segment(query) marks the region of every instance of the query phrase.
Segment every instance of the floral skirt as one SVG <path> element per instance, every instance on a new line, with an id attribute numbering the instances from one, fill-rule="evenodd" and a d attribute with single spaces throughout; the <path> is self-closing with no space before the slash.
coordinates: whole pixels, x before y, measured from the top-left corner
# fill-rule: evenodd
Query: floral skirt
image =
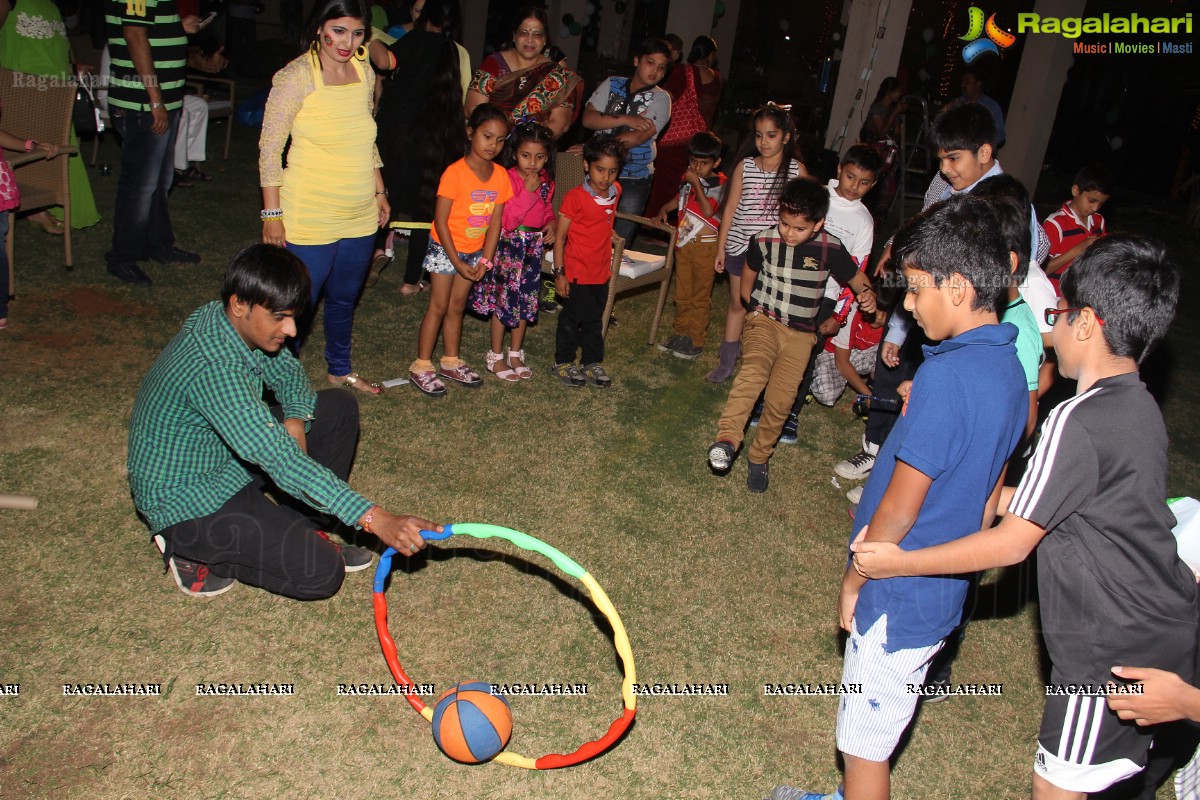
<path id="1" fill-rule="evenodd" d="M 493 265 L 473 287 L 470 298 L 471 309 L 476 313 L 490 318 L 494 314 L 506 328 L 516 328 L 521 321 L 536 322 L 538 317 L 538 297 L 540 289 L 543 245 L 540 231 L 516 231 L 501 233 Z"/>

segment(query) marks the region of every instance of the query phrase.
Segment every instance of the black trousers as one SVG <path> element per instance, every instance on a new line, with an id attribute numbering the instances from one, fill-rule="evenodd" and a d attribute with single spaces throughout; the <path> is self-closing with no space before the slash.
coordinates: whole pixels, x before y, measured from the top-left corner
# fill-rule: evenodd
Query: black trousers
<path id="1" fill-rule="evenodd" d="M 912 379 L 923 360 L 922 345 L 929 343 L 921 328 L 914 321 L 899 354 L 899 364 L 894 368 L 883 364 L 882 357 L 884 348 L 882 342 L 878 351 L 872 386 L 873 395 L 880 398 L 900 401 L 897 389 L 902 382 Z M 866 441 L 881 446 L 898 420 L 899 414 L 894 408 L 880 409 L 872 407 L 869 411 L 865 432 Z"/>
<path id="2" fill-rule="evenodd" d="M 602 333 L 603 313 L 607 302 L 609 284 L 584 284 L 570 283 L 570 295 L 559 298 L 560 307 L 556 339 L 555 365 L 575 362 L 576 353 L 582 350 L 580 363 L 584 365 L 604 362 L 604 341 Z"/>
<path id="3" fill-rule="evenodd" d="M 337 593 L 344 577 L 344 563 L 337 547 L 314 533 L 328 528 L 333 520 L 275 487 L 268 476 L 251 467 L 254 479 L 212 514 L 172 525 L 160 532 L 166 543 L 164 558 L 175 556 L 209 565 L 211 572 L 296 599 L 321 599 Z M 306 437 L 308 455 L 343 479 L 347 479 L 354 456 L 359 430 L 359 414 L 357 400 L 349 390 L 331 389 L 318 391 L 315 418 Z M 263 493 L 270 488 L 278 504 Z M 275 414 L 282 422 L 282 411 L 276 407 Z"/>

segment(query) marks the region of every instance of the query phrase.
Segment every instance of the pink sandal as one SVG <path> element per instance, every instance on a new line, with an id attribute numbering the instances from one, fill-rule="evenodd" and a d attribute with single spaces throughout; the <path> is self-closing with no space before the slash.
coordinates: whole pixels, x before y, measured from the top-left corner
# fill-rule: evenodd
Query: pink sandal
<path id="1" fill-rule="evenodd" d="M 515 373 L 519 379 L 530 379 L 533 375 L 533 370 L 524 364 L 526 359 L 524 350 L 511 350 L 510 348 L 505 362 Z M 512 361 L 515 358 L 522 362 L 522 366 L 513 366 Z"/>
<path id="2" fill-rule="evenodd" d="M 515 382 L 520 380 L 519 373 L 517 370 L 511 369 L 500 353 L 489 350 L 486 356 L 486 360 L 487 370 L 493 374 L 496 378 L 506 382 Z M 501 364 L 505 367 L 497 371 L 496 368 L 497 364 Z"/>
<path id="3" fill-rule="evenodd" d="M 425 371 L 410 371 L 410 378 L 411 384 L 424 394 L 431 397 L 443 397 L 446 392 L 445 386 L 438 378 L 436 373 L 432 370 Z"/>
<path id="4" fill-rule="evenodd" d="M 481 377 L 464 362 L 452 367 L 448 367 L 441 365 L 439 369 L 439 377 L 453 381 L 469 388 L 479 388 L 483 382 Z"/>

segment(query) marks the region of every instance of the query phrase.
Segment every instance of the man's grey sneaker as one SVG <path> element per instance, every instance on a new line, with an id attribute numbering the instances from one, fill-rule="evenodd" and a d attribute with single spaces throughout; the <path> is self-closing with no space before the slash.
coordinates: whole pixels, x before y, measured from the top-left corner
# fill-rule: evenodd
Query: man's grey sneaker
<path id="1" fill-rule="evenodd" d="M 601 364 L 597 363 L 585 365 L 582 370 L 586 380 L 591 385 L 602 388 L 606 388 L 612 386 L 612 381 L 610 377 L 606 372 Z"/>
<path id="2" fill-rule="evenodd" d="M 573 387 L 582 387 L 588 382 L 577 365 L 573 363 L 563 363 L 552 366 L 552 372 L 562 384 Z"/>
<path id="3" fill-rule="evenodd" d="M 693 360 L 700 356 L 704 351 L 703 347 L 698 346 L 692 343 L 691 337 L 684 337 L 684 341 L 679 347 L 674 350 L 673 355 L 678 358 L 689 360 Z"/>
<path id="4" fill-rule="evenodd" d="M 709 448 L 707 452 L 707 460 L 710 467 L 715 471 L 723 473 L 728 472 L 734 459 L 735 449 L 731 442 L 724 440 L 720 440 L 713 443 Z"/>
<path id="5" fill-rule="evenodd" d="M 367 549 L 347 544 L 343 544 L 332 540 L 326 532 L 317 529 L 316 534 L 336 547 L 343 559 L 346 572 L 354 572 L 366 569 L 373 563 L 374 555 Z"/>
<path id="6" fill-rule="evenodd" d="M 833 469 L 838 476 L 848 479 L 855 480 L 866 478 L 870 473 L 873 467 L 879 447 L 879 445 L 867 442 L 864 436 L 862 449 L 848 460 L 838 462 Z"/>
<path id="7" fill-rule="evenodd" d="M 217 576 L 210 571 L 207 565 L 173 555 L 168 561 L 167 567 L 181 592 L 193 597 L 214 597 L 230 590 L 236 583 L 236 579 Z M 153 539 L 160 552 L 165 554 L 165 539 L 160 535 L 155 535 Z"/>
<path id="8" fill-rule="evenodd" d="M 948 700 L 952 696 L 951 677 L 949 676 L 943 680 L 928 680 L 922 687 L 921 703 L 926 705 L 940 703 Z"/>
<path id="9" fill-rule="evenodd" d="M 788 416 L 783 427 L 779 440 L 779 444 L 795 444 L 798 440 L 798 415 L 793 413 Z"/>
<path id="10" fill-rule="evenodd" d="M 657 347 L 660 351 L 669 352 L 673 352 L 680 346 L 681 342 L 685 337 L 678 335 L 669 336 L 665 341 L 659 343 Z"/>
<path id="11" fill-rule="evenodd" d="M 767 491 L 769 484 L 769 461 L 759 464 L 748 461 L 747 488 L 753 493 L 762 493 Z"/>

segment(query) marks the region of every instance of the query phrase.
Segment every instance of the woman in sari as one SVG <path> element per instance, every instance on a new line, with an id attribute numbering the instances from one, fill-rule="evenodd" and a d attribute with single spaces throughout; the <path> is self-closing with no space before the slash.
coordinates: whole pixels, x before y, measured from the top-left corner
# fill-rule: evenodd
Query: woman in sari
<path id="1" fill-rule="evenodd" d="M 583 87 L 582 80 L 577 74 L 547 57 L 543 52 L 548 46 L 548 16 L 541 7 L 526 7 L 518 12 L 513 32 L 513 47 L 489 55 L 474 74 L 469 87 L 464 107 L 467 116 L 481 103 L 488 102 L 499 106 L 507 112 L 514 123 L 523 118 L 531 118 L 549 128 L 557 139 L 571 126 L 581 109 Z"/>

